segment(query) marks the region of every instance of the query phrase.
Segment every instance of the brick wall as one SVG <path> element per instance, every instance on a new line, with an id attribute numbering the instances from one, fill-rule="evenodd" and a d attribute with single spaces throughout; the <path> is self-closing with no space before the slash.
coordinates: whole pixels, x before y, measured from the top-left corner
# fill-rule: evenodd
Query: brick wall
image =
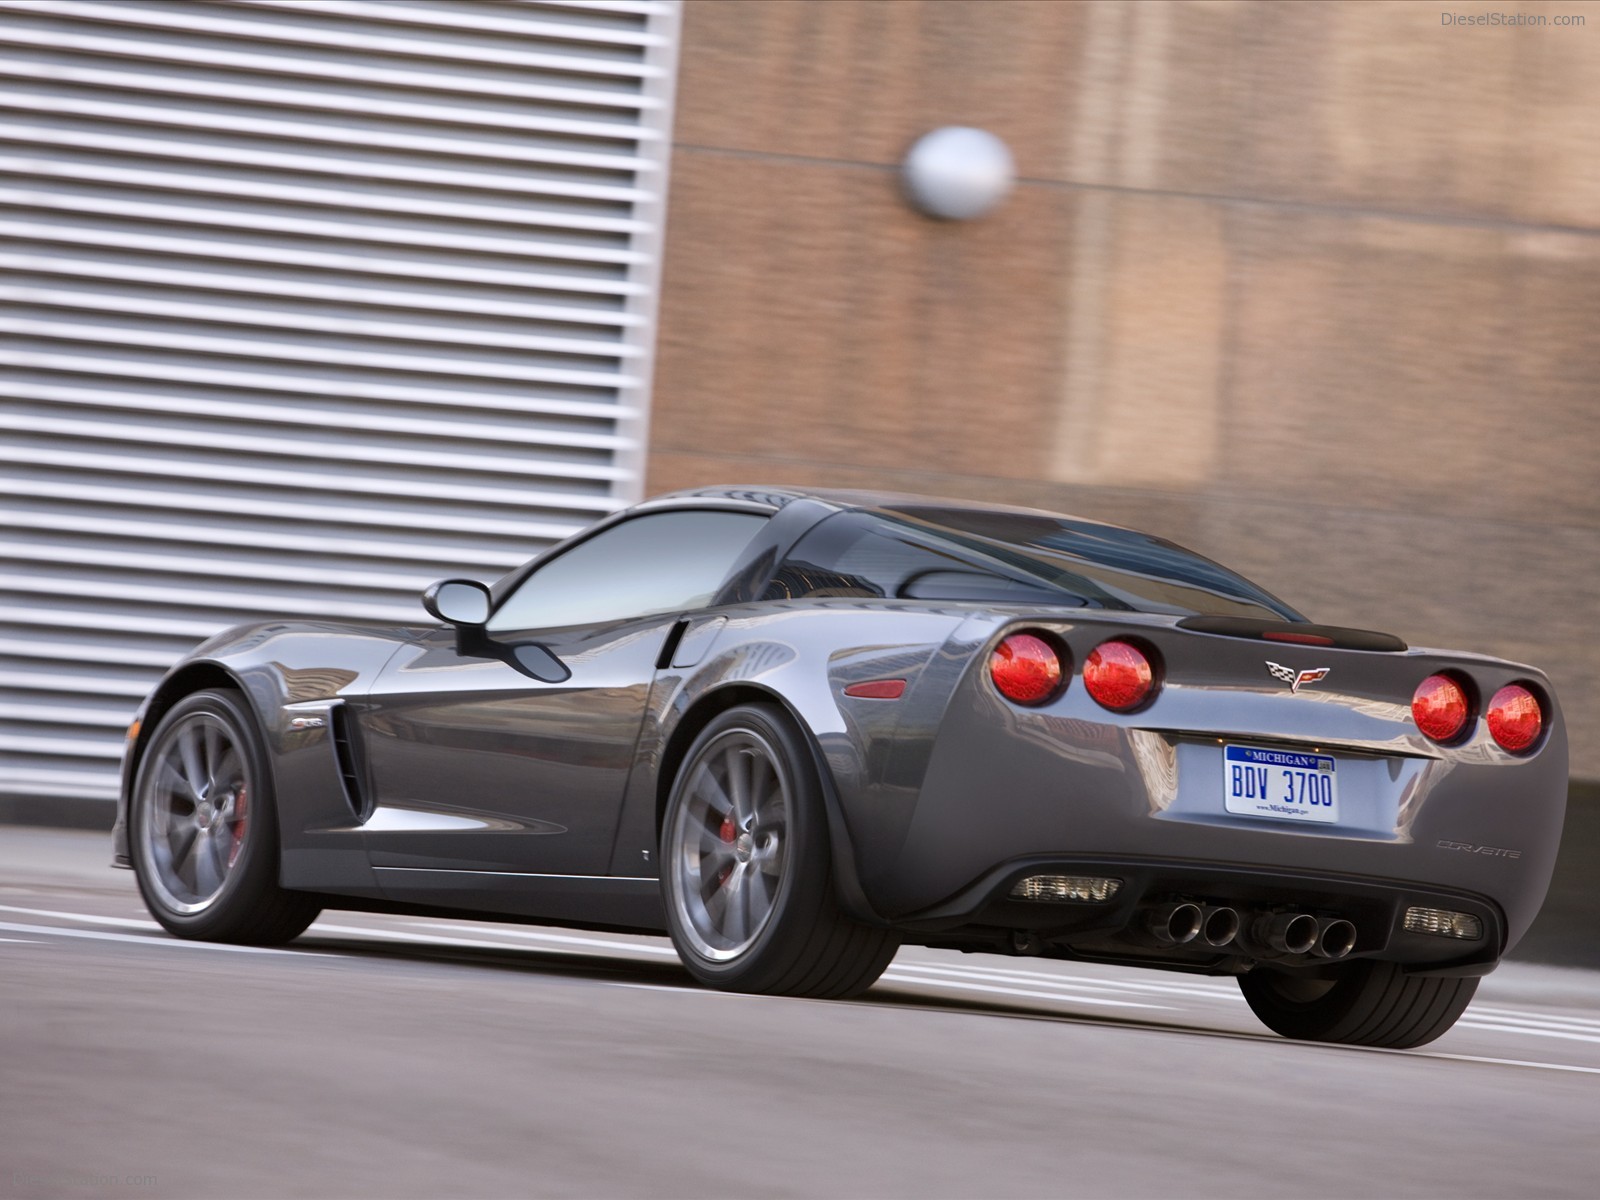
<path id="1" fill-rule="evenodd" d="M 1147 527 L 1237 567 L 1322 621 L 1388 629 L 1415 643 L 1481 650 L 1531 662 L 1551 673 L 1569 715 L 1575 775 L 1600 779 L 1600 772 L 1600 289 L 1600 13 L 1580 4 L 1449 4 L 1449 12 L 1588 13 L 1586 27 L 1442 27 L 1440 4 L 1036 3 L 1019 0 L 690 2 L 681 61 L 649 479 L 652 492 L 716 481 L 862 484 L 1029 503 Z M 916 215 L 898 193 L 898 165 L 915 137 L 944 124 L 979 125 L 1008 141 L 1020 182 L 1003 207 L 979 221 L 945 224 Z"/>

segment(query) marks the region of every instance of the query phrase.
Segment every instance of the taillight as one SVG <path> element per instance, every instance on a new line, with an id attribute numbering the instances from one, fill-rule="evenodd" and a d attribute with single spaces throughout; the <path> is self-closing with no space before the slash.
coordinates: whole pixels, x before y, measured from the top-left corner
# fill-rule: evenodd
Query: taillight
<path id="1" fill-rule="evenodd" d="M 1127 642 L 1113 640 L 1102 643 L 1091 652 L 1084 665 L 1083 676 L 1086 689 L 1099 704 L 1114 711 L 1129 711 L 1145 703 L 1155 689 L 1155 672 L 1150 658 L 1138 647 Z"/>
<path id="2" fill-rule="evenodd" d="M 1434 674 L 1423 680 L 1414 693 L 1411 707 L 1414 720 L 1419 730 L 1430 739 L 1442 743 L 1452 742 L 1460 735 L 1471 714 L 1471 704 L 1464 686 L 1454 678 L 1445 674 Z"/>
<path id="3" fill-rule="evenodd" d="M 1487 713 L 1487 724 L 1492 738 L 1504 749 L 1514 754 L 1525 751 L 1536 743 L 1542 731 L 1544 717 L 1541 704 L 1532 691 L 1522 685 L 1513 684 L 1500 688 L 1491 699 Z"/>
<path id="4" fill-rule="evenodd" d="M 991 654 L 989 668 L 992 680 L 1002 695 L 1013 702 L 1024 705 L 1038 705 L 1053 699 L 1063 689 L 1065 676 L 1060 655 L 1050 642 L 1035 634 L 1017 633 L 1005 637 Z"/>

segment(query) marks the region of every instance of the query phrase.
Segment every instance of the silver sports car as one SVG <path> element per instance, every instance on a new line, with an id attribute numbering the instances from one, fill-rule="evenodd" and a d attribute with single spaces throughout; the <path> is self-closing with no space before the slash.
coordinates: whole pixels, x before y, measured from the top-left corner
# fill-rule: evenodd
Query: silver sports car
<path id="1" fill-rule="evenodd" d="M 1541 672 L 1491 657 L 1414 648 L 1387 634 L 1320 625 L 1218 563 L 1141 532 L 1044 512 L 918 497 L 730 487 L 675 494 L 614 514 L 488 587 L 465 579 L 434 584 L 421 602 L 439 624 L 393 627 L 296 620 L 237 627 L 204 643 L 162 679 L 130 727 L 115 845 L 157 919 L 178 937 L 265 943 L 294 939 L 323 909 L 366 909 L 669 934 L 691 975 L 715 988 L 819 997 L 853 996 L 873 984 L 902 943 L 1233 976 L 1265 1025 L 1286 1036 L 1402 1048 L 1437 1038 L 1532 921 L 1548 886 L 1564 815 L 1567 750 L 1561 713 Z"/>

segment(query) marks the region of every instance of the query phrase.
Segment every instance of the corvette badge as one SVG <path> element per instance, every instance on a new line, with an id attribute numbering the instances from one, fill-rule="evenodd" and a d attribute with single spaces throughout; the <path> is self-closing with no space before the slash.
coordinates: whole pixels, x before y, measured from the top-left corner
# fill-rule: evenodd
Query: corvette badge
<path id="1" fill-rule="evenodd" d="M 1297 670 L 1267 660 L 1266 665 L 1270 673 L 1276 678 L 1290 685 L 1292 692 L 1297 692 L 1301 686 L 1319 681 L 1330 673 L 1330 668 L 1319 668 L 1296 671 Z"/>

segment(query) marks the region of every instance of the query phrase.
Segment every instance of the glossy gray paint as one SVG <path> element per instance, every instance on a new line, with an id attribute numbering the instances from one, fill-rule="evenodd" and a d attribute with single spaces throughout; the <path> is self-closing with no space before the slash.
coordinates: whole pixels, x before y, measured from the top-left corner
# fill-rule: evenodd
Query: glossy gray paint
<path id="1" fill-rule="evenodd" d="M 994 918 L 994 893 L 1029 864 L 1119 863 L 1181 882 L 1184 892 L 1236 886 L 1206 874 L 1220 866 L 1262 882 L 1257 893 L 1287 904 L 1312 895 L 1320 906 L 1360 891 L 1474 898 L 1505 918 L 1502 954 L 1530 924 L 1548 885 L 1565 806 L 1566 732 L 1547 679 L 1534 669 L 1486 657 L 1421 650 L 1387 653 L 1273 644 L 1176 628 L 1176 617 L 1031 607 L 885 600 L 752 601 L 786 549 L 819 519 L 880 497 L 726 489 L 653 501 L 647 508 L 723 506 L 778 513 L 737 563 L 711 609 L 552 635 L 548 643 L 575 671 L 564 684 L 540 683 L 495 660 L 459 655 L 450 631 L 281 622 L 233 630 L 197 649 L 147 701 L 145 738 L 164 704 L 223 671 L 248 695 L 272 751 L 283 841 L 284 885 L 363 902 L 645 930 L 665 927 L 655 892 L 657 827 L 673 760 L 714 708 L 753 697 L 781 704 L 810 736 L 828 794 L 838 887 L 850 912 L 932 940 Z M 993 645 L 1016 628 L 1048 629 L 1069 648 L 1075 669 L 1106 636 L 1137 636 L 1161 657 L 1165 682 L 1153 704 L 1135 714 L 1115 715 L 1092 702 L 1078 677 L 1045 707 L 1020 708 L 997 695 L 984 668 Z M 1221 812 L 1221 742 L 1312 747 L 1341 756 L 1350 820 L 1333 829 L 1234 816 Z M 1549 730 L 1533 755 L 1509 756 L 1478 725 L 1459 746 L 1437 747 L 1415 729 L 1408 707 L 1416 683 L 1445 666 L 1463 673 L 1485 698 L 1506 681 L 1530 683 L 1551 698 Z M 331 724 L 296 729 L 295 718 L 342 706 L 358 740 L 367 804 L 354 811 L 340 780 Z M 1331 669 L 1325 680 L 1294 693 L 1266 670 L 1267 660 Z M 904 697 L 891 701 L 845 697 L 850 682 L 905 678 Z M 1405 944 L 1362 945 L 1403 958 Z"/>
<path id="2" fill-rule="evenodd" d="M 675 615 L 560 633 L 545 643 L 573 670 L 560 685 L 533 680 L 501 661 L 461 656 L 449 632 L 428 634 L 397 652 L 364 695 L 349 700 L 371 769 L 371 795 L 377 810 L 365 824 L 372 865 L 604 876 L 657 657 Z"/>

